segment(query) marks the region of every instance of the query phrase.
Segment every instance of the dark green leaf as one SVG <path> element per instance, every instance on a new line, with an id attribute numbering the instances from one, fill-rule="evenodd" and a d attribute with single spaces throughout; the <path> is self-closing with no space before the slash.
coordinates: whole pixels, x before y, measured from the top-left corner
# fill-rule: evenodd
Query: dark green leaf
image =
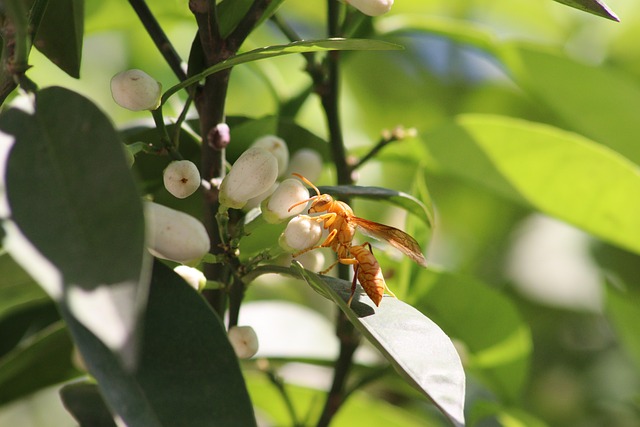
<path id="1" fill-rule="evenodd" d="M 5 225 L 7 249 L 15 260 L 59 303 L 68 304 L 75 316 L 131 363 L 136 353 L 132 338 L 136 333 L 135 321 L 143 303 L 147 288 L 144 243 L 144 222 L 141 203 L 130 171 L 127 166 L 119 138 L 107 117 L 89 100 L 67 89 L 52 87 L 37 93 L 35 114 L 31 115 L 13 108 L 0 115 L 0 130 L 14 138 L 5 137 L 3 148 L 11 147 L 7 163 L 5 179 L 11 218 Z"/>
<path id="2" fill-rule="evenodd" d="M 496 116 L 468 115 L 444 125 L 424 138 L 431 154 L 445 171 L 463 178 L 476 185 L 481 185 L 502 196 L 575 225 L 605 240 L 638 253 L 640 252 L 640 180 L 638 167 L 617 153 L 578 135 L 548 126 Z"/>
<path id="3" fill-rule="evenodd" d="M 55 384 L 68 379 L 79 373 L 71 364 L 71 357 L 73 345 L 68 334 L 60 322 L 33 336 L 27 341 L 0 359 L 0 405 L 7 402 L 29 394 L 47 386 Z"/>
<path id="4" fill-rule="evenodd" d="M 133 373 L 127 372 L 109 350 L 80 324 L 67 316 L 67 320 L 90 372 L 97 380 L 106 402 L 124 421 L 129 427 L 224 425 L 255 426 L 256 424 L 237 359 L 228 340 L 224 327 L 203 298 L 167 267 L 159 262 L 155 262 L 147 309 L 144 320 L 145 332 L 141 346 L 142 352 L 138 369 Z"/>
<path id="5" fill-rule="evenodd" d="M 327 193 L 337 197 L 355 197 L 373 200 L 378 200 L 385 201 L 404 209 L 415 215 L 425 223 L 431 229 L 433 225 L 433 211 L 430 203 L 426 205 L 414 197 L 406 193 L 384 188 L 365 186 L 344 185 L 344 186 L 319 187 L 320 193 Z"/>
<path id="6" fill-rule="evenodd" d="M 385 297 L 377 308 L 363 293 L 357 293 L 350 307 L 345 303 L 349 298 L 351 283 L 309 272 L 296 264 L 297 270 L 313 288 L 320 289 L 334 301 L 363 335 L 382 353 L 401 375 L 433 401 L 438 408 L 457 426 L 464 425 L 465 375 L 458 355 L 451 341 L 437 325 L 414 308 L 395 298 Z"/>
<path id="7" fill-rule="evenodd" d="M 65 407 L 73 416 L 78 422 L 80 427 L 117 427 L 110 412 L 104 401 L 96 384 L 87 381 L 68 384 L 62 387 L 59 392 L 62 401 Z"/>
<path id="8" fill-rule="evenodd" d="M 53 2 L 49 2 L 35 37 L 34 46 L 56 65 L 72 77 L 79 78 L 84 27 L 84 0 L 57 0 Z"/>
<path id="9" fill-rule="evenodd" d="M 434 320 L 450 336 L 461 341 L 465 345 L 468 355 L 466 367 L 477 374 L 491 389 L 506 401 L 517 401 L 527 381 L 532 345 L 529 329 L 510 300 L 488 286 L 473 279 L 457 275 L 422 269 L 413 281 L 414 285 L 409 293 L 414 306 Z"/>
<path id="10" fill-rule="evenodd" d="M 553 0 L 555 1 L 580 10 L 602 17 L 615 21 L 619 21 L 619 19 L 616 15 L 603 1 L 597 0 Z"/>
<path id="11" fill-rule="evenodd" d="M 377 40 L 357 39 L 337 39 L 312 40 L 295 42 L 285 45 L 279 45 L 263 47 L 244 53 L 239 54 L 219 63 L 188 79 L 168 89 L 162 96 L 162 103 L 164 104 L 170 96 L 184 88 L 197 83 L 208 76 L 240 64 L 289 54 L 338 50 L 399 50 L 403 48 L 399 45 Z"/>

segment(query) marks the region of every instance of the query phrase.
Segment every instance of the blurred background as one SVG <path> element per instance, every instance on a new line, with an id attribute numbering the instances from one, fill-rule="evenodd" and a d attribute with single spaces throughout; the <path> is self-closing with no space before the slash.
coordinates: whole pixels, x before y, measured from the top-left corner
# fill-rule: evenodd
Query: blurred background
<path id="1" fill-rule="evenodd" d="M 431 269 L 473 279 L 508 300 L 532 344 L 518 371 L 517 392 L 500 394 L 486 386 L 485 379 L 468 371 L 467 404 L 475 415 L 483 412 L 478 402 L 498 402 L 514 410 L 482 421 L 478 425 L 640 426 L 640 343 L 640 322 L 638 300 L 606 297 L 612 288 L 640 289 L 640 259 L 563 222 L 532 211 L 483 187 L 438 171 L 427 156 L 420 161 L 437 218 L 427 253 Z M 385 148 L 379 158 L 358 171 L 358 185 L 376 185 L 416 194 L 415 172 L 404 163 L 415 145 L 441 124 L 463 113 L 493 114 L 549 124 L 572 132 L 577 129 L 544 100 L 514 81 L 499 59 L 485 51 L 443 35 L 418 30 L 384 34 L 383 38 L 405 46 L 405 51 L 348 53 L 344 55 L 341 107 L 349 152 L 363 155 L 380 137 L 382 131 L 399 125 L 416 128 L 419 136 Z M 640 4 L 631 0 L 607 0 L 622 22 L 616 23 L 572 9 L 550 0 L 397 0 L 390 14 L 362 28 L 364 36 L 379 37 L 392 26 L 394 17 L 421 17 L 455 23 L 492 34 L 499 43 L 526 42 L 551 50 L 590 67 L 603 67 L 635 85 L 640 85 Z M 55 85 L 70 87 L 95 101 L 120 128 L 151 119 L 145 113 L 133 113 L 118 107 L 111 99 L 109 81 L 114 74 L 128 68 L 141 68 L 159 80 L 166 89 L 177 82 L 126 2 L 111 0 L 87 0 L 83 63 L 80 80 L 71 79 L 34 50 L 28 75 L 42 86 Z M 288 350 L 294 356 L 330 360 L 338 351 L 332 328 L 333 308 L 304 285 L 269 276 L 251 288 L 240 322 L 254 325 L 261 339 L 260 357 L 285 357 Z M 227 103 L 227 115 L 257 118 L 277 113 L 279 100 L 294 97 L 309 84 L 301 57 L 287 56 L 235 68 Z M 74 426 L 60 405 L 55 387 L 0 407 L 0 426 Z M 183 58 L 187 57 L 196 28 L 185 1 L 168 0 L 149 4 Z M 279 13 L 304 39 L 324 38 L 324 1 L 287 0 Z M 405 213 L 378 203 L 357 201 L 353 205 L 359 216 L 405 228 Z M 323 139 L 326 135 L 325 121 L 316 98 L 309 98 L 294 120 Z M 322 384 L 328 378 L 321 365 L 297 375 L 298 364 L 288 364 L 281 374 L 303 388 Z M 247 39 L 244 49 L 288 42 L 270 21 Z M 441 425 L 441 419 L 428 408 L 408 405 L 406 425 Z M 378 357 L 374 350 L 365 346 L 358 358 L 363 364 Z M 394 266 L 394 253 L 386 254 L 384 246 L 377 250 L 384 266 Z M 385 395 L 393 403 L 392 385 L 368 390 L 373 395 Z M 404 273 L 390 267 L 384 272 L 393 290 L 395 277 Z M 300 323 L 284 338 L 278 332 L 292 319 Z M 332 172 L 328 169 L 317 184 L 332 185 Z M 368 410 L 355 404 L 344 408 L 345 414 Z M 260 392 L 259 382 L 249 384 L 256 397 Z M 373 425 L 386 425 L 382 414 Z M 419 280 L 409 288 L 419 292 Z M 276 299 L 282 305 L 263 305 Z"/>

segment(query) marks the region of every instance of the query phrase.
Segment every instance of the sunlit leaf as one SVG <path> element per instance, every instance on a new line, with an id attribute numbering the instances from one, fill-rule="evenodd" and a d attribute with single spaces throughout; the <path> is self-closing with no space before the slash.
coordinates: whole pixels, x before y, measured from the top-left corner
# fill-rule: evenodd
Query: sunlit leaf
<path id="1" fill-rule="evenodd" d="M 378 307 L 363 294 L 357 293 L 350 307 L 345 303 L 349 298 L 351 283 L 341 280 L 315 274 L 298 267 L 300 273 L 312 286 L 321 288 L 339 307 L 360 332 L 379 350 L 403 377 L 422 392 L 457 426 L 464 425 L 465 375 L 458 355 L 449 337 L 432 321 L 414 308 L 397 299 L 389 297 L 384 298 Z"/>
<path id="2" fill-rule="evenodd" d="M 37 93 L 34 114 L 10 108 L 0 116 L 0 128 L 3 132 L 0 148 L 7 154 L 5 175 L 6 197 L 12 220 L 5 222 L 5 246 L 15 260 L 60 304 L 68 307 L 77 318 L 120 355 L 126 364 L 133 364 L 136 352 L 134 335 L 138 332 L 136 321 L 143 306 L 147 286 L 144 243 L 144 222 L 141 204 L 133 178 L 127 166 L 119 138 L 108 118 L 89 100 L 71 91 L 58 87 L 50 87 Z"/>
<path id="3" fill-rule="evenodd" d="M 424 138 L 431 154 L 445 172 L 461 177 L 472 184 L 481 186 L 523 205 L 571 223 L 602 239 L 638 253 L 640 249 L 640 194 L 640 171 L 638 167 L 617 153 L 578 135 L 548 126 L 496 116 L 468 115 L 443 125 Z"/>
<path id="4" fill-rule="evenodd" d="M 518 84 L 546 106 L 570 127 L 584 135 L 619 152 L 640 166 L 640 146 L 637 142 L 637 136 L 640 132 L 640 125 L 634 112 L 640 110 L 640 85 L 632 79 L 606 66 L 589 66 L 560 54 L 523 44 L 512 44 L 506 63 Z"/>

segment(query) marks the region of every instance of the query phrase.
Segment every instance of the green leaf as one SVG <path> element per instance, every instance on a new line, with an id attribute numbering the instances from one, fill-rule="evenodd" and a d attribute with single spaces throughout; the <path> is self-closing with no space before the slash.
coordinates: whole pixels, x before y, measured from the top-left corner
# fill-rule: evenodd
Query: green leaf
<path id="1" fill-rule="evenodd" d="M 5 247 L 16 261 L 60 304 L 70 307 L 74 315 L 112 348 L 118 351 L 126 362 L 133 363 L 135 348 L 132 338 L 136 332 L 136 319 L 143 306 L 147 286 L 144 241 L 144 223 L 142 207 L 132 175 L 127 166 L 119 138 L 107 117 L 89 100 L 67 89 L 52 87 L 39 92 L 36 97 L 35 113 L 31 114 L 15 109 L 6 110 L 0 117 L 0 128 L 5 134 L 0 143 L 0 150 L 8 153 L 5 176 L 6 198 L 12 221 L 5 221 Z"/>
<path id="2" fill-rule="evenodd" d="M 37 31 L 34 42 L 34 46 L 62 70 L 74 78 L 79 78 L 84 30 L 84 0 L 57 0 L 48 4 Z"/>
<path id="3" fill-rule="evenodd" d="M 298 264 L 294 264 L 299 272 L 312 287 L 320 289 L 334 301 L 356 327 L 387 359 L 402 376 L 430 399 L 449 419 L 456 426 L 464 426 L 465 375 L 458 355 L 451 341 L 439 327 L 417 310 L 401 301 L 391 297 L 385 297 L 377 308 L 363 293 L 357 293 L 350 307 L 345 303 L 349 298 L 351 283 L 306 271 Z"/>
<path id="4" fill-rule="evenodd" d="M 184 88 L 197 83 L 208 76 L 229 68 L 245 63 L 289 54 L 326 51 L 339 50 L 397 50 L 404 49 L 399 45 L 378 40 L 356 39 L 346 39 L 337 38 L 333 39 L 312 40 L 295 42 L 285 45 L 279 45 L 263 47 L 244 53 L 239 54 L 217 64 L 168 89 L 162 96 L 162 105 L 166 102 L 169 97 Z"/>
<path id="5" fill-rule="evenodd" d="M 640 88 L 636 81 L 605 66 L 595 67 L 580 63 L 565 56 L 527 45 L 513 44 L 509 50 L 506 63 L 518 84 L 553 112 L 570 127 L 590 138 L 615 150 L 640 166 L 640 146 L 637 142 L 637 137 L 640 133 L 640 126 L 635 111 L 640 111 Z"/>
<path id="6" fill-rule="evenodd" d="M 526 206 L 573 224 L 602 239 L 640 254 L 640 177 L 639 168 L 617 153 L 578 135 L 544 125 L 496 116 L 468 115 L 444 125 L 425 137 L 430 153 L 446 173 L 453 174 Z"/>
<path id="7" fill-rule="evenodd" d="M 597 0 L 553 0 L 555 1 L 580 10 L 602 17 L 615 21 L 619 22 L 619 18 L 617 16 L 603 1 Z"/>
<path id="8" fill-rule="evenodd" d="M 433 228 L 433 211 L 430 203 L 425 204 L 416 198 L 406 193 L 386 188 L 367 186 L 343 185 L 341 186 L 327 186 L 319 187 L 320 193 L 327 193 L 337 197 L 354 197 L 372 200 L 386 201 L 407 211 L 413 214 L 424 222 L 429 228 Z"/>
<path id="9" fill-rule="evenodd" d="M 77 374 L 77 370 L 71 365 L 71 356 L 73 345 L 68 334 L 62 324 L 59 322 L 30 337 L 27 341 L 4 356 L 0 360 L 0 405 L 12 400 L 19 398 L 40 389 L 69 379 Z"/>
<path id="10" fill-rule="evenodd" d="M 623 345 L 639 369 L 640 367 L 640 337 L 636 328 L 640 323 L 640 296 L 636 293 L 628 291 L 624 293 L 608 286 L 607 293 L 607 313 L 611 320 Z"/>
<path id="11" fill-rule="evenodd" d="M 147 308 L 144 320 L 145 332 L 141 346 L 142 351 L 137 370 L 133 374 L 124 369 L 112 353 L 85 328 L 65 313 L 66 319 L 91 373 L 97 380 L 103 397 L 112 410 L 120 416 L 129 427 L 221 425 L 255 426 L 256 424 L 237 359 L 229 342 L 224 327 L 204 299 L 163 263 L 156 262 L 154 266 Z"/>
<path id="12" fill-rule="evenodd" d="M 39 305 L 48 301 L 48 297 L 26 272 L 15 263 L 7 253 L 0 254 L 0 270 L 2 273 L 0 276 L 0 321 L 13 312 L 18 311 L 34 305 Z"/>
<path id="13" fill-rule="evenodd" d="M 78 422 L 80 427 L 116 427 L 114 420 L 100 393 L 97 384 L 86 381 L 64 385 L 59 391 L 61 399 L 65 407 L 73 416 Z"/>
<path id="14" fill-rule="evenodd" d="M 515 402 L 519 398 L 527 380 L 532 349 L 532 343 L 529 329 L 510 300 L 488 286 L 473 279 L 448 273 L 421 269 L 413 281 L 414 285 L 409 293 L 413 305 L 422 312 L 427 314 L 451 337 L 461 341 L 464 345 L 468 354 L 466 366 L 505 401 Z"/>

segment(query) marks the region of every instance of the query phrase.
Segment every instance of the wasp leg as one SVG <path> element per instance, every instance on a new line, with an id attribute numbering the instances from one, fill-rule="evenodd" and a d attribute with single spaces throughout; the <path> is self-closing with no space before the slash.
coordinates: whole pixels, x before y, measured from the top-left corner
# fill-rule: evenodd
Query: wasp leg
<path id="1" fill-rule="evenodd" d="M 316 249 L 327 247 L 331 246 L 331 244 L 337 234 L 337 230 L 332 230 L 329 234 L 325 241 L 322 244 L 318 245 L 308 248 L 302 250 L 296 253 L 292 254 L 292 257 L 296 257 L 303 254 Z"/>
<path id="2" fill-rule="evenodd" d="M 361 265 L 357 264 L 354 270 L 354 275 L 350 292 L 350 296 L 348 300 L 347 304 L 350 308 L 355 293 L 357 281 L 357 274 L 360 267 L 360 266 Z"/>

